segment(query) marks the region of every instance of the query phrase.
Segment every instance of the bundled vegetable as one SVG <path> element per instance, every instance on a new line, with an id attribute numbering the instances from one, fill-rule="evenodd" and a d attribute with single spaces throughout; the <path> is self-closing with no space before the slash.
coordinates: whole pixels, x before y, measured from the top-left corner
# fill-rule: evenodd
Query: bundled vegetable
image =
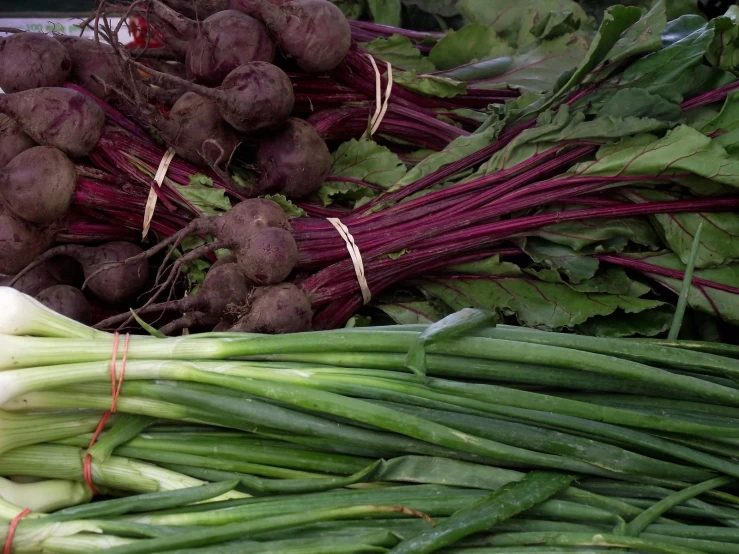
<path id="1" fill-rule="evenodd" d="M 133 336 L 125 342 L 65 318 L 11 288 L 1 288 L 0 421 L 0 474 L 41 478 L 34 485 L 0 483 L 3 522 L 15 519 L 15 533 L 0 525 L 2 540 L 19 550 L 111 552 L 121 554 L 193 551 L 364 552 L 486 552 L 534 543 L 559 547 L 617 545 L 649 552 L 729 553 L 736 545 L 735 451 L 737 392 L 729 379 L 739 371 L 734 346 L 711 343 L 602 339 L 490 325 L 490 314 L 466 310 L 437 324 L 353 329 L 278 336 L 209 333 L 169 339 Z M 122 386 L 103 434 L 89 443 L 102 411 L 111 407 L 110 358 L 115 343 Z M 111 500 L 90 499 L 97 487 L 112 492 Z"/>

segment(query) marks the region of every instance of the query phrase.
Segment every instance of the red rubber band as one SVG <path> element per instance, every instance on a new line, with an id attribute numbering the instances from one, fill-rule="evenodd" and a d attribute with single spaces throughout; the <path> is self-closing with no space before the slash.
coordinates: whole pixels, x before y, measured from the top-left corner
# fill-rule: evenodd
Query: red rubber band
<path id="1" fill-rule="evenodd" d="M 19 513 L 11 522 L 9 526 L 4 547 L 3 554 L 11 554 L 12 543 L 15 532 L 20 520 L 27 516 L 33 510 L 26 508 Z"/>
<path id="2" fill-rule="evenodd" d="M 114 333 L 113 351 L 110 368 L 112 400 L 110 409 L 104 413 L 94 433 L 88 446 L 88 450 L 95 444 L 112 414 L 116 412 L 118 398 L 120 394 L 124 377 L 130 338 L 130 334 L 126 334 L 120 373 L 120 377 L 117 379 L 117 369 L 116 365 L 119 342 L 120 338 L 119 333 Z M 92 458 L 90 454 L 86 452 L 83 465 L 83 477 L 91 492 L 96 495 L 97 491 L 94 485 L 92 477 Z"/>

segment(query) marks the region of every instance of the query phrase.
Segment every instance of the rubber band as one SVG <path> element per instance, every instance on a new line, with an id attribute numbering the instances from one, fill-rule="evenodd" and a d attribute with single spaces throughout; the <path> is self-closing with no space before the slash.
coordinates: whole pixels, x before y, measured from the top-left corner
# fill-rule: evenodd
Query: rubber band
<path id="1" fill-rule="evenodd" d="M 388 82 L 385 93 L 385 99 L 382 108 L 373 125 L 370 131 L 370 135 L 373 135 L 379 129 L 380 125 L 386 114 L 389 106 L 389 102 L 390 96 L 393 86 L 393 78 L 392 67 L 390 63 L 387 63 L 388 73 Z"/>
<path id="2" fill-rule="evenodd" d="M 31 513 L 32 509 L 26 508 L 13 518 L 10 524 L 7 532 L 6 539 L 4 547 L 3 554 L 11 554 L 12 544 L 14 535 L 17 527 L 21 520 L 22 519 Z"/>
<path id="3" fill-rule="evenodd" d="M 146 204 L 143 223 L 142 238 L 146 238 L 149 231 L 158 198 L 153 186 L 150 189 Z M 170 146 L 167 150 L 161 160 L 153 180 L 160 189 L 170 165 L 176 153 Z"/>
<path id="4" fill-rule="evenodd" d="M 106 425 L 112 414 L 116 412 L 118 399 L 120 395 L 124 377 L 130 338 L 130 334 L 126 334 L 125 338 L 123 355 L 121 365 L 120 376 L 117 378 L 117 356 L 120 339 L 120 335 L 116 332 L 114 335 L 113 348 L 113 352 L 110 366 L 111 388 L 112 399 L 111 408 L 104 413 L 94 433 L 88 446 L 88 450 L 93 447 Z M 83 478 L 94 496 L 97 493 L 92 477 L 92 457 L 88 451 L 85 455 L 83 466 Z"/>
<path id="5" fill-rule="evenodd" d="M 388 81 L 385 92 L 385 101 L 382 100 L 381 79 L 381 75 L 373 56 L 368 54 L 370 61 L 375 72 L 375 105 L 376 103 L 375 111 L 370 120 L 368 128 L 362 137 L 372 136 L 378 129 L 388 110 L 390 96 L 393 86 L 393 76 L 391 64 L 387 62 Z"/>
<path id="6" fill-rule="evenodd" d="M 355 272 L 363 298 L 364 304 L 369 303 L 372 297 L 366 277 L 361 253 L 355 242 L 353 237 L 346 226 L 337 218 L 326 218 L 335 228 L 339 234 L 345 241 Z"/>

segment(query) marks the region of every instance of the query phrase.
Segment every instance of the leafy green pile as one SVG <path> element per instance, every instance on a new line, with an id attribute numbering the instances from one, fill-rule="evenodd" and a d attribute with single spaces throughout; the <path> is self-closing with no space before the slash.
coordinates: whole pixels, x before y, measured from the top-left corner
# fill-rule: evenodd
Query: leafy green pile
<path id="1" fill-rule="evenodd" d="M 732 92 L 739 69 L 739 8 L 731 8 L 725 16 L 708 21 L 691 13 L 669 21 L 669 6 L 659 1 L 648 10 L 615 5 L 606 12 L 599 29 L 575 60 L 553 69 L 554 79 L 534 67 L 531 75 L 544 75 L 541 87 L 507 83 L 528 93 L 504 105 L 489 107 L 489 122 L 473 135 L 456 139 L 443 151 L 418 162 L 405 159 L 410 169 L 401 177 L 402 161 L 384 147 L 364 140 L 345 144 L 335 153 L 334 174 L 368 182 L 373 178 L 362 162 L 366 155 L 379 170 L 374 189 L 351 183 L 325 183 L 321 199 L 324 205 L 336 203 L 360 212 L 368 205 L 375 212 L 463 184 L 536 165 L 538 157 L 550 152 L 564 153 L 578 145 L 592 145 L 595 152 L 553 173 L 540 175 L 540 184 L 555 178 L 567 185 L 602 180 L 599 186 L 570 200 L 565 194 L 538 208 L 504 215 L 503 220 L 598 207 L 736 197 L 739 180 L 739 93 Z M 721 326 L 739 324 L 739 215 L 735 210 L 715 213 L 688 210 L 684 213 L 657 213 L 560 222 L 514 235 L 495 252 L 476 262 L 438 269 L 383 292 L 353 325 L 390 319 L 398 323 L 432 322 L 451 312 L 468 307 L 498 310 L 510 322 L 545 329 L 569 329 L 602 336 L 658 335 L 668 330 L 681 280 L 699 224 L 703 227 L 697 250 L 694 279 L 687 299 L 692 310 L 684 334 L 699 331 L 712 339 L 732 332 Z M 552 12 L 538 26 L 521 16 L 499 28 L 482 5 L 469 13 L 474 22 L 438 41 L 424 62 L 465 63 L 453 55 L 457 51 L 484 58 L 497 47 L 515 49 L 537 29 L 534 51 L 584 34 L 587 18 L 574 9 L 566 16 Z M 435 182 L 435 174 L 500 141 L 512 128 L 536 118 L 535 125 L 517 132 L 485 162 Z M 408 245 L 392 254 L 400 259 L 422 246 Z M 350 169 L 339 160 L 349 152 L 353 157 Z M 457 6 L 464 13 L 476 3 L 462 1 Z M 546 34 L 564 29 L 568 31 L 553 39 Z M 498 45 L 487 51 L 488 38 Z M 401 43 L 400 36 L 384 41 Z"/>

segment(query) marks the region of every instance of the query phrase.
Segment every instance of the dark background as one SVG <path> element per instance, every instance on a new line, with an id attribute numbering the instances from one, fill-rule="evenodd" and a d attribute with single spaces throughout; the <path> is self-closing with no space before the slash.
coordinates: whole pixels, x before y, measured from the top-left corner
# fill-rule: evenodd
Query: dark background
<path id="1" fill-rule="evenodd" d="M 91 11 L 95 6 L 96 0 L 65 0 L 61 1 L 47 0 L 0 0 L 0 16 L 26 17 L 29 16 L 38 17 L 43 15 L 60 14 L 81 14 Z"/>

